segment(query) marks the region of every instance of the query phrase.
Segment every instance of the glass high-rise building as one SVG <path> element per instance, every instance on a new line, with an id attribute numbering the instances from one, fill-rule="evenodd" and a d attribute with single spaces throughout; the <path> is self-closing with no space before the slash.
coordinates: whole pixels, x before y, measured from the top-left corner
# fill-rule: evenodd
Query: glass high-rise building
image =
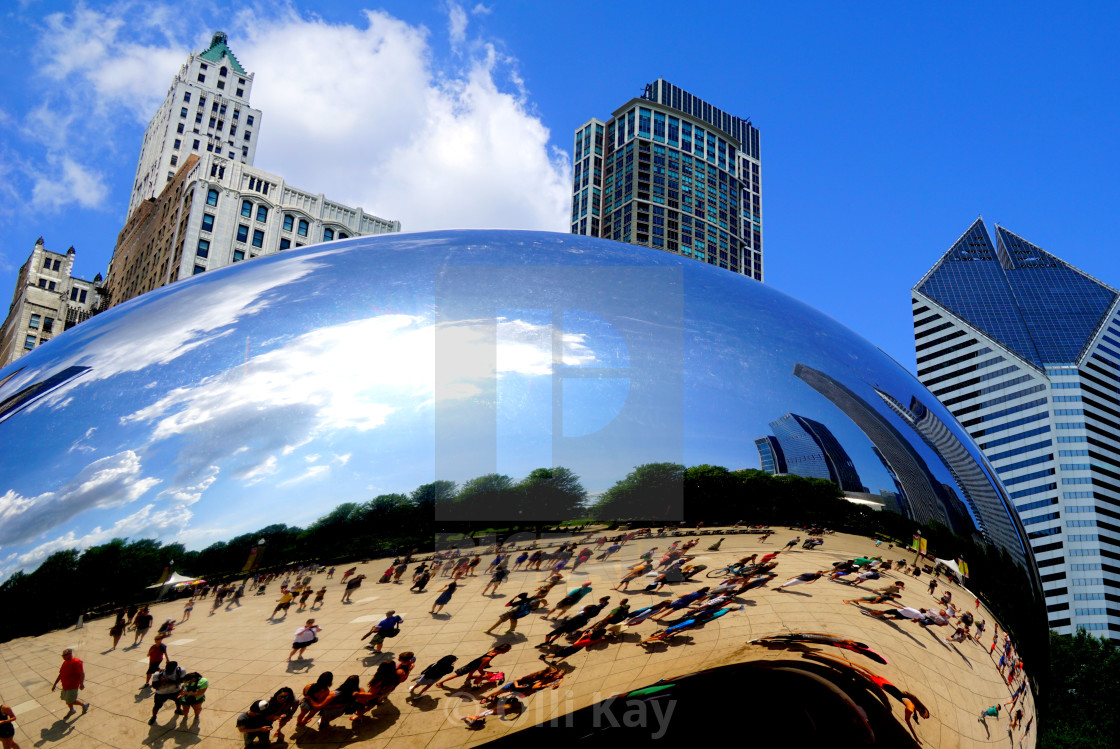
<path id="1" fill-rule="evenodd" d="M 833 481 L 845 492 L 866 492 L 853 462 L 840 443 L 824 423 L 796 414 L 788 413 L 769 424 L 776 438 L 761 438 L 755 440 L 764 469 L 771 473 L 779 473 L 774 470 L 769 470 L 767 449 L 773 454 L 780 455 L 785 468 L 780 473 L 788 473 L 810 478 L 818 478 Z M 773 446 L 771 439 L 778 443 Z"/>
<path id="2" fill-rule="evenodd" d="M 977 220 L 912 289 L 918 377 L 971 434 L 1002 480 L 1027 532 L 1040 569 L 1051 626 L 1067 635 L 1081 626 L 1100 636 L 1120 637 L 1120 293 L 1002 227 L 996 227 L 994 244 L 981 220 Z"/>
<path id="3" fill-rule="evenodd" d="M 573 154 L 571 233 L 607 238 L 673 252 L 763 281 L 759 132 L 749 121 L 728 113 L 660 78 L 646 86 L 642 95 L 623 104 L 606 122 L 593 118 L 576 130 Z"/>

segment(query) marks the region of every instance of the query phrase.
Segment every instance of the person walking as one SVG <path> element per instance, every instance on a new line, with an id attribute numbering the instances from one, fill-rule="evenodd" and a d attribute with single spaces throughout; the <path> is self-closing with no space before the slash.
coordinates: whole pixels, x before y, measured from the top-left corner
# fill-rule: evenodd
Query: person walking
<path id="1" fill-rule="evenodd" d="M 147 652 L 148 664 L 144 683 L 140 689 L 143 689 L 149 686 L 152 676 L 161 670 L 163 664 L 169 660 L 167 648 L 163 643 L 164 635 L 156 635 L 152 644 Z"/>
<path id="2" fill-rule="evenodd" d="M 313 611 L 321 607 L 324 603 L 325 596 L 327 592 L 326 586 L 322 586 L 320 590 L 315 593 L 315 597 L 310 608 Z"/>
<path id="3" fill-rule="evenodd" d="M 451 599 L 459 584 L 453 580 L 440 591 L 430 611 L 430 614 L 438 614 Z"/>
<path id="4" fill-rule="evenodd" d="M 154 725 L 159 710 L 165 703 L 176 699 L 180 693 L 182 685 L 186 678 L 186 671 L 178 665 L 177 661 L 168 661 L 164 669 L 156 673 L 152 679 L 152 686 L 154 690 L 152 713 L 147 725 Z"/>
<path id="5" fill-rule="evenodd" d="M 409 695 L 407 699 L 415 698 L 425 693 L 431 686 L 454 670 L 454 664 L 458 657 L 452 654 L 443 657 L 423 670 L 412 686 L 408 690 Z"/>
<path id="6" fill-rule="evenodd" d="M 465 676 L 466 680 L 464 686 L 469 688 L 471 680 L 486 670 L 490 665 L 493 659 L 499 655 L 509 652 L 512 646 L 508 643 L 500 643 L 482 655 L 455 670 L 452 675 L 446 677 L 436 683 L 436 687 L 444 687 L 446 683 L 461 676 Z"/>
<path id="7" fill-rule="evenodd" d="M 127 626 L 123 611 L 118 613 L 115 622 L 109 631 L 113 644 L 111 650 L 116 650 L 119 642 L 124 633 Z"/>
<path id="8" fill-rule="evenodd" d="M 284 612 L 284 618 L 286 618 L 287 613 L 294 598 L 294 592 L 285 589 L 277 600 L 277 604 L 276 606 L 268 618 L 270 621 L 274 618 L 277 612 L 282 611 Z"/>
<path id="9" fill-rule="evenodd" d="M 292 650 L 287 660 L 290 664 L 292 657 L 298 655 L 298 660 L 304 660 L 303 655 L 307 647 L 318 642 L 317 634 L 322 631 L 321 627 L 315 623 L 315 619 L 312 618 L 307 620 L 304 626 L 296 630 L 293 641 Z"/>
<path id="10" fill-rule="evenodd" d="M 310 586 L 306 586 L 300 594 L 299 604 L 297 608 L 297 613 L 303 612 L 306 609 L 308 600 L 314 591 Z"/>
<path id="11" fill-rule="evenodd" d="M 425 569 L 415 578 L 411 587 L 410 586 L 410 591 L 416 591 L 423 594 L 427 585 L 431 578 L 432 574 L 429 570 Z"/>
<path id="12" fill-rule="evenodd" d="M 197 672 L 190 672 L 185 677 L 177 700 L 176 713 L 186 718 L 189 711 L 193 709 L 195 722 L 197 722 L 205 699 L 205 694 L 210 681 Z"/>
<path id="13" fill-rule="evenodd" d="M 346 584 L 345 590 L 341 600 L 342 603 L 352 603 L 351 598 L 352 594 L 361 586 L 362 582 L 366 577 L 364 574 L 358 574 L 348 581 Z"/>
<path id="14" fill-rule="evenodd" d="M 62 700 L 67 704 L 69 711 L 65 717 L 67 718 L 75 712 L 75 705 L 81 705 L 83 716 L 88 710 L 91 704 L 78 699 L 78 692 L 84 689 L 85 674 L 83 662 L 74 656 L 72 649 L 68 648 L 62 651 L 63 662 L 52 687 L 52 693 L 61 684 L 62 690 L 60 695 Z"/>
<path id="15" fill-rule="evenodd" d="M 193 597 L 188 600 L 184 607 L 183 616 L 179 624 L 184 623 L 189 620 L 194 607 L 194 601 Z"/>
<path id="16" fill-rule="evenodd" d="M 393 573 L 393 580 L 394 584 L 399 584 L 404 573 L 407 569 L 409 565 L 403 563 L 396 566 Z"/>
<path id="17" fill-rule="evenodd" d="M 785 544 L 785 550 L 790 550 L 794 548 L 801 540 L 799 535 Z"/>
<path id="18" fill-rule="evenodd" d="M 147 633 L 150 629 L 154 619 L 146 605 L 139 610 L 133 620 L 133 626 L 136 633 L 133 645 L 136 645 L 142 642 Z"/>
<path id="19" fill-rule="evenodd" d="M 516 559 L 513 568 L 514 571 L 518 570 L 522 565 L 524 565 L 529 558 L 530 554 L 527 550 L 521 553 Z"/>
<path id="20" fill-rule="evenodd" d="M 492 574 L 490 580 L 482 591 L 482 595 L 486 595 L 488 590 L 496 594 L 498 587 L 508 579 L 509 572 L 503 565 L 499 565 Z"/>
<path id="21" fill-rule="evenodd" d="M 545 638 L 538 647 L 545 647 L 552 644 L 555 640 L 566 634 L 574 634 L 585 627 L 602 609 L 604 604 L 596 605 L 592 604 L 582 608 L 580 612 L 558 624 Z"/>
<path id="22" fill-rule="evenodd" d="M 485 634 L 490 634 L 494 628 L 498 626 L 503 622 L 509 622 L 509 626 L 505 634 L 509 634 L 516 631 L 517 621 L 531 613 L 533 606 L 533 600 L 522 593 L 520 597 L 516 597 L 507 604 L 508 610 L 503 613 L 495 623 L 485 630 L 483 630 Z"/>
<path id="23" fill-rule="evenodd" d="M 631 568 L 613 589 L 617 591 L 627 590 L 630 582 L 646 574 L 652 570 L 652 566 L 647 560 Z"/>
<path id="24" fill-rule="evenodd" d="M 383 619 L 372 626 L 371 629 L 360 639 L 364 640 L 372 635 L 371 643 L 365 647 L 374 652 L 381 653 L 384 639 L 395 637 L 399 634 L 399 625 L 403 622 L 403 618 L 395 614 L 395 610 L 389 610 Z"/>
<path id="25" fill-rule="evenodd" d="M 10 706 L 4 704 L 0 706 L 0 746 L 4 749 L 21 749 L 20 746 L 14 739 L 15 734 L 14 723 L 16 719 L 16 715 Z"/>

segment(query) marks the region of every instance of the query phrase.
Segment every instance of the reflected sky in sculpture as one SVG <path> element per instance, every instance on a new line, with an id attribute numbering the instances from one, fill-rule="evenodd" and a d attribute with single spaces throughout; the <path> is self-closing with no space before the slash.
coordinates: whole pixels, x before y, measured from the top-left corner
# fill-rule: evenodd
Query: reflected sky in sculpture
<path id="1" fill-rule="evenodd" d="M 497 470 L 518 479 L 536 467 L 559 464 L 573 468 L 590 492 L 603 491 L 639 463 L 662 461 L 758 468 L 755 440 L 788 413 L 825 425 L 870 493 L 894 492 L 916 517 L 981 528 L 1021 556 L 1021 532 L 978 452 L 941 405 L 908 373 L 862 338 L 801 303 L 745 278 L 665 253 L 595 239 L 531 232 L 471 231 L 361 238 L 312 247 L 205 274 L 143 296 L 74 328 L 0 373 L 0 571 L 30 568 L 58 548 L 90 545 L 121 536 L 156 536 L 195 547 L 270 523 L 306 524 L 340 502 L 361 501 L 442 478 L 460 481 Z"/>

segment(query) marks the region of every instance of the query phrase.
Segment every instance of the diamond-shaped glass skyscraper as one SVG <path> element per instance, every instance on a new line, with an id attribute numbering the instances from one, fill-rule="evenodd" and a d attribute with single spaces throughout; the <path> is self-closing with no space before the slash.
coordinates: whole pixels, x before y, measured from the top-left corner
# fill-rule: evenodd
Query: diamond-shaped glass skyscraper
<path id="1" fill-rule="evenodd" d="M 1081 626 L 1099 635 L 1120 638 L 1120 293 L 1107 285 L 998 225 L 993 243 L 981 219 L 975 222 L 912 289 L 918 376 L 972 435 L 1001 479 L 1028 532 L 1041 574 L 1052 626 L 1065 634 Z"/>

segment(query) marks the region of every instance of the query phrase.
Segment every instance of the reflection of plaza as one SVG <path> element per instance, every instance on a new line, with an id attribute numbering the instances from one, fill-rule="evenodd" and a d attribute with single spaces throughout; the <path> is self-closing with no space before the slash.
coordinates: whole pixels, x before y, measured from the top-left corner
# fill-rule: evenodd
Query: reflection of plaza
<path id="1" fill-rule="evenodd" d="M 986 727 L 976 719 L 980 710 L 1012 698 L 988 648 L 995 621 L 983 604 L 976 610 L 966 590 L 943 580 L 937 595 L 947 590 L 987 625 L 984 643 L 945 641 L 952 628 L 873 620 L 841 601 L 865 594 L 860 588 L 825 580 L 777 593 L 772 587 L 780 580 L 863 554 L 913 560 L 913 554 L 846 534 L 832 534 L 818 550 L 782 552 L 775 582 L 739 596 L 727 617 L 649 650 L 634 643 L 657 629 L 649 622 L 623 634 L 623 639 L 582 651 L 562 662 L 570 671 L 558 691 L 547 690 L 528 699 L 524 716 L 507 721 L 491 718 L 479 732 L 468 731 L 457 718 L 477 711 L 477 705 L 438 689 L 410 705 L 403 686 L 357 730 L 285 732 L 297 746 L 437 747 L 481 744 L 559 717 L 609 697 L 696 672 L 747 663 L 764 671 L 756 683 L 766 685 L 765 668 L 787 668 L 833 673 L 832 684 L 861 700 L 875 699 L 898 725 L 880 738 L 907 737 L 901 701 L 876 698 L 863 676 L 844 678 L 845 660 L 919 699 L 931 715 L 914 726 L 924 746 L 978 747 L 1007 741 L 1006 716 Z M 143 652 L 124 649 L 110 652 L 106 620 L 91 621 L 84 627 L 0 645 L 0 682 L 6 702 L 16 705 L 24 738 L 52 731 L 65 708 L 49 690 L 59 647 L 72 646 L 85 661 L 88 681 L 84 695 L 95 706 L 52 746 L 131 746 L 149 740 L 201 742 L 202 747 L 238 744 L 233 721 L 246 705 L 286 684 L 298 690 L 323 670 L 333 670 L 337 682 L 352 672 L 368 678 L 374 667 L 359 638 L 385 610 L 393 608 L 406 619 L 390 650 L 416 652 L 419 669 L 450 652 L 468 658 L 504 640 L 514 647 L 496 666 L 511 679 L 540 669 L 536 644 L 552 627 L 536 614 L 526 618 L 513 637 L 482 634 L 511 595 L 537 586 L 542 573 L 517 571 L 496 598 L 478 595 L 486 578 L 472 577 L 447 608 L 447 619 L 426 614 L 438 588 L 430 586 L 426 594 L 410 593 L 407 584 L 363 585 L 351 606 L 339 604 L 337 578 L 329 582 L 329 601 L 314 615 L 324 629 L 303 666 L 284 668 L 292 631 L 302 623 L 302 615 L 266 622 L 276 596 L 247 596 L 243 605 L 205 616 L 209 601 L 200 602 L 192 617 L 167 640 L 171 656 L 189 669 L 201 671 L 213 684 L 198 728 L 174 729 L 169 710 L 151 730 L 146 724 L 150 699 L 137 703 L 135 686 L 143 671 Z M 610 591 L 625 569 L 652 545 L 664 549 L 674 539 L 657 538 L 627 543 L 614 561 L 589 563 L 567 577 L 564 588 L 590 579 L 595 595 L 627 596 L 636 608 L 714 583 L 707 578 L 672 586 L 663 596 Z M 738 689 L 706 694 L 718 706 L 738 703 L 735 720 L 765 736 L 769 717 L 798 715 L 798 700 L 767 706 L 779 693 L 756 700 Z M 799 632 L 825 633 L 865 643 L 889 662 L 884 665 L 844 649 L 773 650 L 746 643 Z M 727 535 L 719 552 L 701 552 L 699 558 L 713 569 L 749 553 L 779 550 L 798 533 L 781 528 L 763 545 L 757 535 Z M 901 604 L 924 608 L 936 602 L 927 592 L 927 579 L 891 572 L 875 583 L 906 582 Z M 803 717 L 776 727 L 790 743 L 813 735 Z M 181 615 L 181 602 L 157 605 L 156 621 Z M 695 732 L 706 726 L 670 719 L 670 729 Z M 358 566 L 375 579 L 388 560 Z M 1019 705 L 1033 717 L 1034 699 L 1029 693 Z M 697 549 L 705 549 L 718 535 L 703 537 Z M 1034 728 L 1022 746 L 1033 746 Z"/>

